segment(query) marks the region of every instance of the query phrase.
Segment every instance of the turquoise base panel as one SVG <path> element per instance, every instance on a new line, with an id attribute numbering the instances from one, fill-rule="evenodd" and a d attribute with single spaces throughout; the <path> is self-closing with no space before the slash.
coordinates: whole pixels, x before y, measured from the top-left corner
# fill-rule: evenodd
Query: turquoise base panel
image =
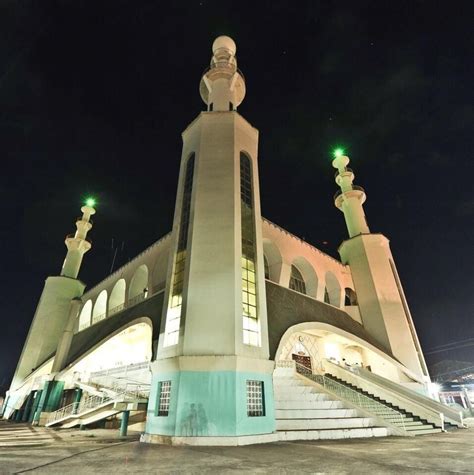
<path id="1" fill-rule="evenodd" d="M 186 372 L 161 373 L 153 375 L 148 410 L 146 426 L 146 432 L 150 434 L 173 436 L 237 436 L 263 434 L 275 432 L 275 426 L 272 377 L 268 374 L 231 372 L 233 371 L 205 372 L 184 371 Z M 265 416 L 247 416 L 247 380 L 264 381 L 264 398 Z M 171 381 L 169 413 L 167 416 L 158 415 L 158 408 L 160 383 L 164 381 Z"/>

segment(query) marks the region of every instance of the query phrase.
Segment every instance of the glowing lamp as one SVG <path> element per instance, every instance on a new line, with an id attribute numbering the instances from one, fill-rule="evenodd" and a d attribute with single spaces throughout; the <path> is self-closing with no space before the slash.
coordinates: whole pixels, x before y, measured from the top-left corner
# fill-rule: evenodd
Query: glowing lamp
<path id="1" fill-rule="evenodd" d="M 339 158 L 339 157 L 343 156 L 344 152 L 344 149 L 340 148 L 338 148 L 334 150 L 333 155 L 335 158 Z"/>
<path id="2" fill-rule="evenodd" d="M 86 206 L 91 207 L 93 208 L 96 204 L 96 200 L 94 198 L 90 197 L 88 198 L 87 198 L 85 202 Z"/>

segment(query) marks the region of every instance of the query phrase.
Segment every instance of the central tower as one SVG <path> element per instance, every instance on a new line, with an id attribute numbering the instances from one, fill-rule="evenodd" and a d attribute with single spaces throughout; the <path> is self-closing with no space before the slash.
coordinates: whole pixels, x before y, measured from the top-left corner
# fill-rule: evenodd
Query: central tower
<path id="1" fill-rule="evenodd" d="M 274 429 L 272 376 L 273 364 L 269 359 L 263 254 L 257 157 L 258 151 L 258 131 L 235 111 L 245 97 L 245 80 L 237 67 L 235 42 L 226 36 L 215 39 L 210 67 L 203 74 L 200 85 L 200 93 L 207 107 L 183 132 L 183 147 L 173 227 L 172 257 L 169 264 L 160 337 L 155 361 L 152 365 L 153 378 L 145 440 L 160 440 L 164 437 L 183 437 L 185 443 L 198 443 L 195 438 L 217 436 L 230 438 L 228 443 L 238 443 L 239 437 L 272 433 Z"/>

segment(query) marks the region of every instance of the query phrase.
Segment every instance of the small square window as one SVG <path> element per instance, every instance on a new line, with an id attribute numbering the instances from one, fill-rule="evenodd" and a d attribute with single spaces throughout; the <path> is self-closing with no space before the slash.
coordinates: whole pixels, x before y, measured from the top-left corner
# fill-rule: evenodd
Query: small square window
<path id="1" fill-rule="evenodd" d="M 169 416 L 170 399 L 171 381 L 159 381 L 159 386 L 157 406 L 155 412 L 155 416 Z"/>
<path id="2" fill-rule="evenodd" d="M 246 380 L 247 396 L 247 415 L 250 417 L 260 417 L 265 416 L 264 397 L 264 385 L 263 381 L 251 380 Z"/>

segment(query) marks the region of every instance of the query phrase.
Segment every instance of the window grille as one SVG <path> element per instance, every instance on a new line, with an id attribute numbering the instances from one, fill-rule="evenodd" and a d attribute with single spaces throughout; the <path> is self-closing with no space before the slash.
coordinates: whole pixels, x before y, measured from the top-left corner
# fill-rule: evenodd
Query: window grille
<path id="1" fill-rule="evenodd" d="M 247 380 L 246 384 L 247 388 L 247 415 L 250 417 L 258 417 L 265 416 L 264 399 L 264 385 L 263 381 L 251 380 Z"/>
<path id="2" fill-rule="evenodd" d="M 157 410 L 155 411 L 155 415 L 160 416 L 169 416 L 170 399 L 171 381 L 161 381 L 159 384 L 159 396 L 157 406 Z"/>
<path id="3" fill-rule="evenodd" d="M 242 251 L 241 263 L 242 271 L 242 295 L 243 317 L 243 343 L 252 346 L 260 346 L 260 326 L 258 318 L 256 267 L 256 257 L 253 191 L 251 161 L 245 154 L 240 153 L 240 179 L 241 201 L 241 229 Z"/>
<path id="4" fill-rule="evenodd" d="M 306 287 L 304 279 L 302 275 L 298 269 L 294 266 L 292 264 L 291 269 L 291 274 L 290 279 L 289 288 L 303 294 L 306 294 Z"/>

